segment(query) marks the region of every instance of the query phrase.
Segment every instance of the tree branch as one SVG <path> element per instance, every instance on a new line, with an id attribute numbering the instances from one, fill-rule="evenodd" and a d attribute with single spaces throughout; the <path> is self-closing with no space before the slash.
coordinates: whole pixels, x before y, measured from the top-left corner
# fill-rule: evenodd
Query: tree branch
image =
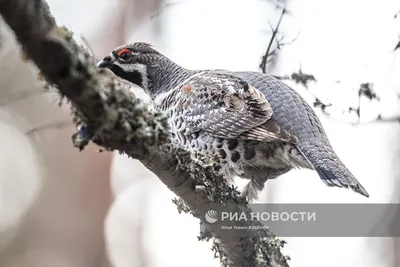
<path id="1" fill-rule="evenodd" d="M 398 18 L 400 14 L 400 10 L 394 15 L 394 19 L 397 19 Z"/>
<path id="2" fill-rule="evenodd" d="M 358 125 L 379 122 L 386 122 L 391 123 L 396 122 L 400 122 L 400 115 L 388 116 L 390 117 L 384 116 L 380 113 L 377 114 L 375 118 L 369 121 L 361 121 L 361 99 L 365 98 L 371 101 L 375 100 L 380 102 L 380 98 L 372 89 L 372 83 L 362 83 L 357 91 L 358 97 L 358 107 L 353 107 L 351 106 L 341 113 L 356 114 L 357 118 L 357 122 L 351 122 L 352 125 Z M 280 25 L 284 15 L 288 12 L 285 8 L 284 1 L 282 0 L 276 0 L 276 3 L 278 3 L 277 8 L 281 7 L 282 11 L 277 24 L 274 28 L 270 25 L 272 32 L 272 34 L 266 51 L 261 60 L 259 67 L 263 73 L 267 73 L 267 65 L 274 60 L 273 56 L 275 56 L 277 52 L 283 46 L 292 44 L 297 39 L 299 34 L 291 42 L 283 43 L 284 36 L 278 37 Z M 323 113 L 325 115 L 329 118 L 337 121 L 344 122 L 344 120 L 334 118 L 329 110 L 331 108 L 335 107 L 335 104 L 322 100 L 311 91 L 308 88 L 308 84 L 313 81 L 316 82 L 315 77 L 311 74 L 303 73 L 300 66 L 300 70 L 289 75 L 280 76 L 272 75 L 276 78 L 282 80 L 290 80 L 296 83 L 304 86 L 314 99 L 313 106 L 320 109 Z M 400 48 L 400 34 L 399 36 L 399 40 L 396 44 L 393 50 L 394 52 Z M 394 19 L 399 18 L 400 10 L 394 15 Z M 272 49 L 272 45 L 275 41 L 276 45 L 276 48 Z M 400 100 L 400 95 L 397 96 Z"/>
<path id="3" fill-rule="evenodd" d="M 349 123 L 353 125 L 358 125 L 374 123 L 379 122 L 386 122 L 391 123 L 396 122 L 400 122 L 400 116 L 398 115 L 387 117 L 383 116 L 382 114 L 378 113 L 374 119 L 367 121 L 361 121 L 361 102 L 362 98 L 367 99 L 370 101 L 379 101 L 382 99 L 374 92 L 372 83 L 362 83 L 357 90 L 358 104 L 356 107 L 352 106 L 348 107 L 343 113 L 356 114 L 357 118 L 357 121 Z M 291 80 L 298 84 L 300 84 L 304 86 L 314 99 L 313 106 L 319 109 L 329 118 L 340 122 L 344 122 L 343 120 L 337 119 L 332 115 L 329 109 L 335 107 L 335 104 L 333 103 L 321 100 L 318 96 L 308 89 L 309 82 L 317 81 L 313 75 L 304 73 L 300 67 L 299 72 L 295 72 L 290 76 L 287 75 L 283 76 L 273 76 L 276 78 L 282 80 Z"/>
<path id="4" fill-rule="evenodd" d="M 393 51 L 395 51 L 399 49 L 400 47 L 400 36 L 399 34 L 399 39 L 395 46 Z"/>
<path id="5" fill-rule="evenodd" d="M 92 141 L 108 150 L 117 150 L 139 160 L 159 177 L 162 182 L 182 199 L 195 217 L 202 219 L 207 211 L 210 203 L 237 203 L 237 211 L 249 211 L 247 203 L 238 196 L 238 191 L 231 186 L 215 171 L 215 161 L 202 154 L 191 154 L 184 150 L 172 146 L 167 129 L 167 123 L 165 115 L 154 111 L 138 100 L 130 91 L 130 85 L 104 70 L 97 69 L 91 56 L 73 40 L 72 35 L 66 28 L 59 28 L 51 15 L 47 4 L 42 0 L 0 0 L 0 13 L 7 24 L 11 27 L 22 47 L 23 51 L 37 66 L 48 83 L 57 87 L 61 94 L 68 98 L 72 106 L 76 124 L 84 123 L 92 133 Z M 216 238 L 214 246 L 225 265 L 231 267 L 264 266 L 288 266 L 286 257 L 282 255 L 280 249 L 284 244 L 265 228 L 250 232 L 250 237 L 246 238 L 237 236 L 227 231 L 223 231 L 215 224 L 204 223 Z M 81 149 L 86 143 L 77 142 L 79 136 L 75 134 L 73 140 Z M 245 221 L 241 224 L 247 227 L 255 223 Z"/>
<path id="6" fill-rule="evenodd" d="M 270 25 L 272 31 L 272 35 L 271 37 L 265 53 L 262 57 L 262 59 L 259 67 L 263 73 L 266 73 L 266 67 L 269 61 L 270 61 L 270 57 L 274 55 L 277 52 L 275 51 L 280 49 L 280 41 L 276 37 L 279 31 L 279 27 L 286 12 L 286 10 L 284 7 L 281 12 L 281 14 L 277 23 L 275 27 L 272 27 L 272 25 Z M 277 48 L 271 51 L 272 47 L 272 45 L 275 40 L 277 43 Z"/>

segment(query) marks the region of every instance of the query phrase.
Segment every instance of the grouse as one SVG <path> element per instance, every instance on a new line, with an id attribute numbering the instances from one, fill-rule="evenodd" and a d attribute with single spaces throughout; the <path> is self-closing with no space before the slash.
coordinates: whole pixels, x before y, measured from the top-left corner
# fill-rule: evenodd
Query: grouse
<path id="1" fill-rule="evenodd" d="M 147 43 L 138 42 L 118 47 L 97 64 L 98 68 L 108 68 L 116 75 L 142 88 L 150 97 L 155 108 L 167 114 L 171 136 L 175 143 L 188 150 L 208 152 L 218 156 L 220 171 L 229 181 L 235 176 L 250 179 L 242 193 L 250 201 L 257 199 L 259 191 L 263 189 L 266 181 L 277 177 L 295 168 L 314 169 L 325 184 L 331 186 L 349 188 L 362 195 L 369 197 L 368 193 L 341 161 L 334 151 L 329 141 L 320 121 L 314 111 L 297 92 L 281 81 L 268 74 L 247 71 L 239 72 L 224 70 L 189 70 L 177 64 Z"/>

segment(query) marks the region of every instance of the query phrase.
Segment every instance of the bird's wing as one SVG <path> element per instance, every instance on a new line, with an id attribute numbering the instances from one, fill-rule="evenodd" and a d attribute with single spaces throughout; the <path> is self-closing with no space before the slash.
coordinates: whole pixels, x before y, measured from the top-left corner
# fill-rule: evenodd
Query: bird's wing
<path id="1" fill-rule="evenodd" d="M 190 78 L 177 88 L 176 108 L 183 117 L 186 122 L 186 127 L 192 132 L 203 130 L 208 132 L 212 136 L 224 138 L 235 138 L 251 140 L 268 141 L 279 141 L 297 143 L 297 138 L 293 135 L 283 130 L 275 123 L 270 119 L 273 113 L 273 111 L 265 96 L 256 88 L 250 85 L 241 78 L 227 73 L 211 72 L 196 74 Z"/>

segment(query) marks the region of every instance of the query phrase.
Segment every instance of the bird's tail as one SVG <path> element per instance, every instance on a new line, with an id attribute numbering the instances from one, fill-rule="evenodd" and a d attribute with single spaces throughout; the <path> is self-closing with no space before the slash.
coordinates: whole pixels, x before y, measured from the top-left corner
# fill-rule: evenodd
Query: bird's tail
<path id="1" fill-rule="evenodd" d="M 347 168 L 338 157 L 330 146 L 313 146 L 312 149 L 308 149 L 305 147 L 297 147 L 309 162 L 325 184 L 329 186 L 333 186 L 345 188 L 349 188 L 358 193 L 366 197 L 369 197 L 369 195 L 365 188 L 360 183 Z"/>

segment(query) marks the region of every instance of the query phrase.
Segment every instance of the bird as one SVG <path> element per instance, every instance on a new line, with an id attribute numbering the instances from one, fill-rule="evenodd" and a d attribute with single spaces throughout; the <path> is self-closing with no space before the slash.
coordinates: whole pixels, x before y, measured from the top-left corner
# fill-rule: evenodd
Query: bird
<path id="1" fill-rule="evenodd" d="M 182 67 L 147 42 L 135 42 L 117 47 L 96 64 L 98 68 L 108 69 L 117 76 L 142 88 L 149 97 L 155 109 L 166 114 L 168 119 L 169 132 L 174 144 L 189 151 L 209 153 L 216 156 L 218 172 L 230 182 L 237 176 L 249 180 L 241 193 L 248 201 L 256 200 L 268 180 L 275 179 L 293 169 L 314 169 L 323 182 L 330 187 L 348 188 L 368 198 L 368 192 L 348 169 L 336 154 L 316 113 L 296 91 L 280 80 L 269 74 L 252 71 L 232 71 L 221 69 L 192 70 Z"/>

